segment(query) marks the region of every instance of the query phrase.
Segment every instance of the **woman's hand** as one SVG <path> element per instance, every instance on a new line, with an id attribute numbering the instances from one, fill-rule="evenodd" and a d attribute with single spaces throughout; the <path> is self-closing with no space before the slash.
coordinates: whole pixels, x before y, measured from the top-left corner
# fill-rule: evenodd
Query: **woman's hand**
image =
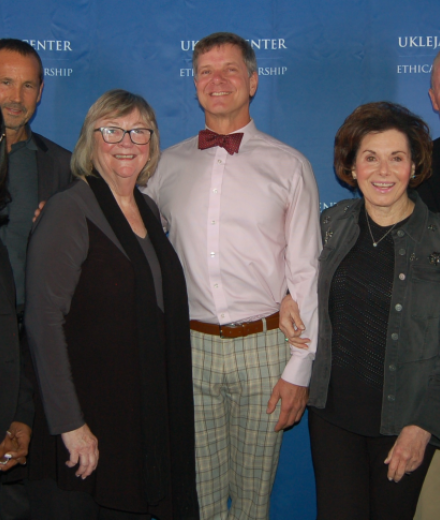
<path id="1" fill-rule="evenodd" d="M 28 447 L 31 435 L 31 428 L 26 424 L 19 422 L 12 422 L 0 446 L 0 471 L 6 471 L 18 464 L 26 464 L 26 457 L 28 453 Z"/>
<path id="2" fill-rule="evenodd" d="M 426 447 L 432 435 L 425 430 L 415 425 L 411 425 L 403 428 L 394 445 L 390 451 L 384 463 L 389 465 L 387 477 L 391 481 L 399 482 L 406 473 L 410 473 L 418 468 L 422 462 L 424 457 Z"/>
<path id="3" fill-rule="evenodd" d="M 83 426 L 75 430 L 61 434 L 62 439 L 70 454 L 70 459 L 66 461 L 66 465 L 71 468 L 79 463 L 79 466 L 75 474 L 83 479 L 90 475 L 96 468 L 98 464 L 99 455 L 97 438 L 93 435 L 88 426 L 85 423 Z"/>
<path id="4" fill-rule="evenodd" d="M 310 339 L 300 337 L 304 331 L 305 327 L 300 317 L 298 306 L 296 301 L 288 293 L 281 303 L 280 310 L 280 320 L 279 327 L 284 334 L 291 345 L 301 349 L 307 349 Z"/>

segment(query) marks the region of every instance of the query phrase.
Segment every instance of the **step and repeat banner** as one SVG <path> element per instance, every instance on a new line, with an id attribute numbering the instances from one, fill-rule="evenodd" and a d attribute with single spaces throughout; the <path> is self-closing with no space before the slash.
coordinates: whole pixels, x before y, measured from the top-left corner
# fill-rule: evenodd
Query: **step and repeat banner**
<path id="1" fill-rule="evenodd" d="M 337 182 L 332 166 L 332 154 L 334 135 L 346 116 L 357 106 L 370 101 L 387 100 L 404 104 L 427 121 L 434 137 L 440 136 L 440 120 L 432 108 L 428 95 L 432 60 L 440 49 L 440 0 L 224 0 L 50 0 L 10 2 L 0 2 L 0 36 L 26 40 L 38 51 L 43 61 L 45 86 L 42 99 L 31 128 L 69 149 L 73 149 L 87 110 L 102 93 L 112 88 L 123 88 L 144 96 L 156 110 L 163 149 L 196 133 L 204 126 L 203 113 L 196 100 L 191 63 L 192 48 L 200 38 L 217 31 L 235 32 L 251 42 L 258 58 L 259 89 L 251 105 L 251 112 L 259 129 L 276 137 L 303 152 L 312 163 L 318 182 L 322 209 L 353 195 Z M 286 433 L 272 499 L 271 520 L 313 520 L 316 514 L 314 485 L 306 420 Z"/>

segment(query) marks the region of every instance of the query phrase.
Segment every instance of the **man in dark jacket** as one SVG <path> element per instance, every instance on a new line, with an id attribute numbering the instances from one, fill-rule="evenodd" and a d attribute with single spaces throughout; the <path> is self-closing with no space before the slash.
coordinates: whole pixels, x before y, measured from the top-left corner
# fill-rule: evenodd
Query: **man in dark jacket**
<path id="1" fill-rule="evenodd" d="M 67 187 L 71 179 L 70 168 L 70 152 L 42 136 L 32 132 L 29 123 L 40 100 L 44 84 L 42 62 L 36 51 L 28 44 L 20 40 L 12 39 L 0 39 L 0 105 L 5 125 L 5 134 L 9 169 L 7 186 L 10 196 L 9 202 L 0 212 L 0 238 L 6 248 L 11 263 L 16 296 L 15 303 L 21 343 L 25 345 L 25 335 L 21 324 L 25 300 L 25 284 L 26 250 L 34 212 L 39 205 L 55 193 Z M 0 520 L 18 519 L 23 520 L 29 518 L 27 500 L 22 484 L 6 484 L 4 480 L 15 481 L 20 474 L 14 469 L 5 473 L 0 490 Z M 0 457 L 2 457 L 2 446 L 6 443 L 9 451 L 12 440 L 16 444 L 20 442 L 20 450 L 27 452 L 32 416 L 32 412 L 21 425 L 20 431 L 30 430 L 21 436 L 9 430 L 0 446 Z M 22 381 L 19 398 L 28 410 L 32 400 L 31 388 Z M 0 405 L 12 397 L 11 385 L 5 389 L 1 386 Z M 0 467 L 4 472 L 17 462 L 13 460 L 2 466 L 0 458 Z M 3 367 L 0 371 L 1 382 L 4 381 Z M 0 429 L 0 443 L 4 434 Z M 11 299 L 11 291 L 6 295 Z"/>

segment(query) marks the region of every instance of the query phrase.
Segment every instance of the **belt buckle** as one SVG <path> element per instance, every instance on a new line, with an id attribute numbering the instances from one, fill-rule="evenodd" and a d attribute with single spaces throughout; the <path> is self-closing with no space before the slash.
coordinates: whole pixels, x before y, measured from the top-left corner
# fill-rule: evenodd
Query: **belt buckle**
<path id="1" fill-rule="evenodd" d="M 229 324 L 221 325 L 219 325 L 219 334 L 220 338 L 225 339 L 223 338 L 228 338 L 228 336 L 224 336 L 222 330 L 223 327 L 233 328 L 237 328 L 242 326 L 244 324 L 240 324 L 230 323 Z"/>

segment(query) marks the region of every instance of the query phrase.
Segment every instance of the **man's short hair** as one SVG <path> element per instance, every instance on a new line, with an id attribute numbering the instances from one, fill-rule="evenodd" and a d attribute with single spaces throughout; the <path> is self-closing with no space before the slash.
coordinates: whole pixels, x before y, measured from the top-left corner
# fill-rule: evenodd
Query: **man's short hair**
<path id="1" fill-rule="evenodd" d="M 139 174 L 136 182 L 140 185 L 145 185 L 147 181 L 153 174 L 158 164 L 160 152 L 159 132 L 154 111 L 144 98 L 140 96 L 121 89 L 114 89 L 103 94 L 90 108 L 87 114 L 81 130 L 79 138 L 72 155 L 71 162 L 71 169 L 74 176 L 81 177 L 92 175 L 94 167 L 92 161 L 92 157 L 94 146 L 94 132 L 96 124 L 100 119 L 110 117 L 118 118 L 131 114 L 132 111 L 138 109 L 140 116 L 147 126 L 153 130 L 150 142 L 149 155 L 149 160 Z"/>
<path id="2" fill-rule="evenodd" d="M 254 72 L 257 72 L 257 62 L 255 53 L 250 43 L 245 40 L 241 37 L 233 33 L 225 32 L 217 32 L 205 37 L 198 42 L 195 46 L 192 60 L 194 73 L 197 77 L 197 65 L 199 56 L 209 51 L 213 48 L 227 44 L 236 45 L 241 49 L 242 55 L 248 71 L 249 77 L 251 77 Z"/>
<path id="3" fill-rule="evenodd" d="M 380 133 L 393 129 L 403 133 L 407 139 L 411 154 L 411 160 L 415 166 L 415 178 L 410 178 L 409 187 L 414 188 L 431 175 L 432 142 L 427 124 L 420 118 L 401 105 L 384 101 L 361 105 L 348 116 L 336 134 L 334 150 L 334 165 L 337 177 L 352 187 L 357 187 L 357 182 L 353 177 L 353 168 L 355 164 L 358 150 L 364 137 L 370 134 Z"/>
<path id="4" fill-rule="evenodd" d="M 40 71 L 39 75 L 40 79 L 40 84 L 43 82 L 44 76 L 43 64 L 39 55 L 33 47 L 26 42 L 18 39 L 8 38 L 0 39 L 0 50 L 6 50 L 16 52 L 24 56 L 34 56 L 38 62 Z"/>

